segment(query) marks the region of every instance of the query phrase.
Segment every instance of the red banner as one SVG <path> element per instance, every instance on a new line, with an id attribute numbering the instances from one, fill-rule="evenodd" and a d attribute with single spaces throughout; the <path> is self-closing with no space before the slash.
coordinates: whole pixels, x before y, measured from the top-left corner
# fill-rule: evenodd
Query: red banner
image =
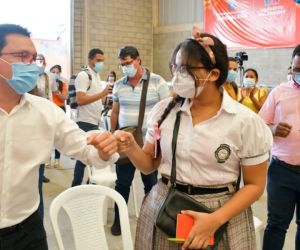
<path id="1" fill-rule="evenodd" d="M 204 28 L 205 32 L 211 33 L 219 38 L 231 49 L 269 47 L 267 48 L 284 47 L 294 47 L 300 43 L 300 0 L 204 0 Z"/>

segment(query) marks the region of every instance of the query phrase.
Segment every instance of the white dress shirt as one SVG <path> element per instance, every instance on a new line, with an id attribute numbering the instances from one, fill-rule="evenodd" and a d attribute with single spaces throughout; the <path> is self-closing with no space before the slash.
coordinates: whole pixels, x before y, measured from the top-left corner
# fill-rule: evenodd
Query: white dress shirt
<path id="1" fill-rule="evenodd" d="M 77 159 L 87 164 L 93 165 L 97 167 L 105 167 L 109 164 L 116 161 L 119 155 L 115 153 L 108 162 L 99 158 L 97 150 L 92 146 L 87 145 L 86 138 L 86 134 L 71 120 L 66 116 L 64 112 L 53 103 L 43 98 L 35 96 L 26 93 L 21 99 L 20 103 L 9 113 L 0 108 L 0 228 L 8 227 L 19 223 L 31 215 L 38 207 L 40 199 L 38 191 L 38 176 L 40 163 L 45 162 L 50 156 L 53 146 L 66 155 Z"/>
<path id="2" fill-rule="evenodd" d="M 77 92 L 83 92 L 87 94 L 88 95 L 92 95 L 99 94 L 102 90 L 102 83 L 100 77 L 101 76 L 89 67 L 87 67 L 88 71 L 92 78 L 92 81 L 90 82 L 87 72 L 83 71 L 79 72 L 75 80 L 76 93 Z M 85 105 L 78 106 L 78 115 L 77 120 L 82 122 L 86 122 L 91 124 L 98 125 L 100 124 L 102 107 L 102 103 L 101 99 L 98 100 L 93 102 Z"/>
<path id="3" fill-rule="evenodd" d="M 235 182 L 238 178 L 240 161 L 242 165 L 255 165 L 268 160 L 269 154 L 273 139 L 270 129 L 265 124 L 263 120 L 255 113 L 239 103 L 230 98 L 226 91 L 223 91 L 223 98 L 221 108 L 214 117 L 193 126 L 190 108 L 190 104 L 187 100 L 182 107 L 178 104 L 170 113 L 161 125 L 160 129 L 161 137 L 160 142 L 162 154 L 162 158 L 160 166 L 161 174 L 166 176 L 170 176 L 172 163 L 172 141 L 174 124 L 177 111 L 182 110 L 180 127 L 178 135 L 176 157 L 177 162 L 176 175 L 178 181 L 196 186 L 209 186 L 226 184 Z M 154 144 L 154 131 L 153 126 L 160 118 L 171 99 L 167 98 L 156 105 L 149 116 L 146 139 L 149 143 Z"/>

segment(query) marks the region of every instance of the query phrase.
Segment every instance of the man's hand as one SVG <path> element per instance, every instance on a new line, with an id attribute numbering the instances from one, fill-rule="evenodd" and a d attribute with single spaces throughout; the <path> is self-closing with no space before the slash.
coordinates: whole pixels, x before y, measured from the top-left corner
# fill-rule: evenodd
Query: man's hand
<path id="1" fill-rule="evenodd" d="M 292 128 L 292 126 L 286 123 L 282 122 L 281 122 L 277 124 L 275 128 L 274 136 L 283 137 L 285 138 L 286 137 L 289 135 Z"/>
<path id="2" fill-rule="evenodd" d="M 104 160 L 107 161 L 110 157 L 110 156 L 116 152 L 118 148 L 116 139 L 110 132 L 106 131 L 105 132 L 101 132 L 92 134 L 89 136 L 88 137 L 87 141 L 88 145 L 93 145 L 98 151 L 99 157 Z"/>
<path id="3" fill-rule="evenodd" d="M 107 96 L 107 95 L 112 93 L 112 87 L 109 83 L 101 93 L 103 94 L 103 97 Z"/>

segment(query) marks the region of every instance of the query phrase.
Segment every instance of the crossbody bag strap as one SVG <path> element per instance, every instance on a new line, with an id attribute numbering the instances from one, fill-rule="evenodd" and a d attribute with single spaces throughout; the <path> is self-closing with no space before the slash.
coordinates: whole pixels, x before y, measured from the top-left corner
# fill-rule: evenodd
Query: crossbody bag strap
<path id="1" fill-rule="evenodd" d="M 49 77 L 47 73 L 44 73 L 45 81 L 45 93 L 46 99 L 50 100 L 48 99 L 50 99 L 50 95 L 49 92 L 50 88 Z"/>
<path id="2" fill-rule="evenodd" d="M 141 130 L 143 125 L 145 111 L 146 101 L 147 93 L 150 77 L 150 73 L 148 69 L 144 69 L 146 70 L 147 78 L 143 83 L 142 90 L 141 98 L 140 102 L 139 113 L 138 122 L 138 126 L 137 126 L 139 130 Z"/>
<path id="3" fill-rule="evenodd" d="M 180 124 L 181 118 L 181 112 L 182 112 L 181 110 L 177 112 L 175 122 L 173 131 L 172 146 L 172 164 L 170 181 L 172 186 L 175 187 L 176 185 L 176 155 L 177 141 Z"/>

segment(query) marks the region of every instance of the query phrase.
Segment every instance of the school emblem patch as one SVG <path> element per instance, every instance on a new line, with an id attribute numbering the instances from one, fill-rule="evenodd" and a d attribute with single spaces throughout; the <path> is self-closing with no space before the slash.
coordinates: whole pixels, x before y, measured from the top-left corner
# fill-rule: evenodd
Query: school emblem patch
<path id="1" fill-rule="evenodd" d="M 222 144 L 216 149 L 215 154 L 215 156 L 219 164 L 220 163 L 224 163 L 229 157 L 231 153 L 231 152 L 230 148 L 228 144 Z"/>

